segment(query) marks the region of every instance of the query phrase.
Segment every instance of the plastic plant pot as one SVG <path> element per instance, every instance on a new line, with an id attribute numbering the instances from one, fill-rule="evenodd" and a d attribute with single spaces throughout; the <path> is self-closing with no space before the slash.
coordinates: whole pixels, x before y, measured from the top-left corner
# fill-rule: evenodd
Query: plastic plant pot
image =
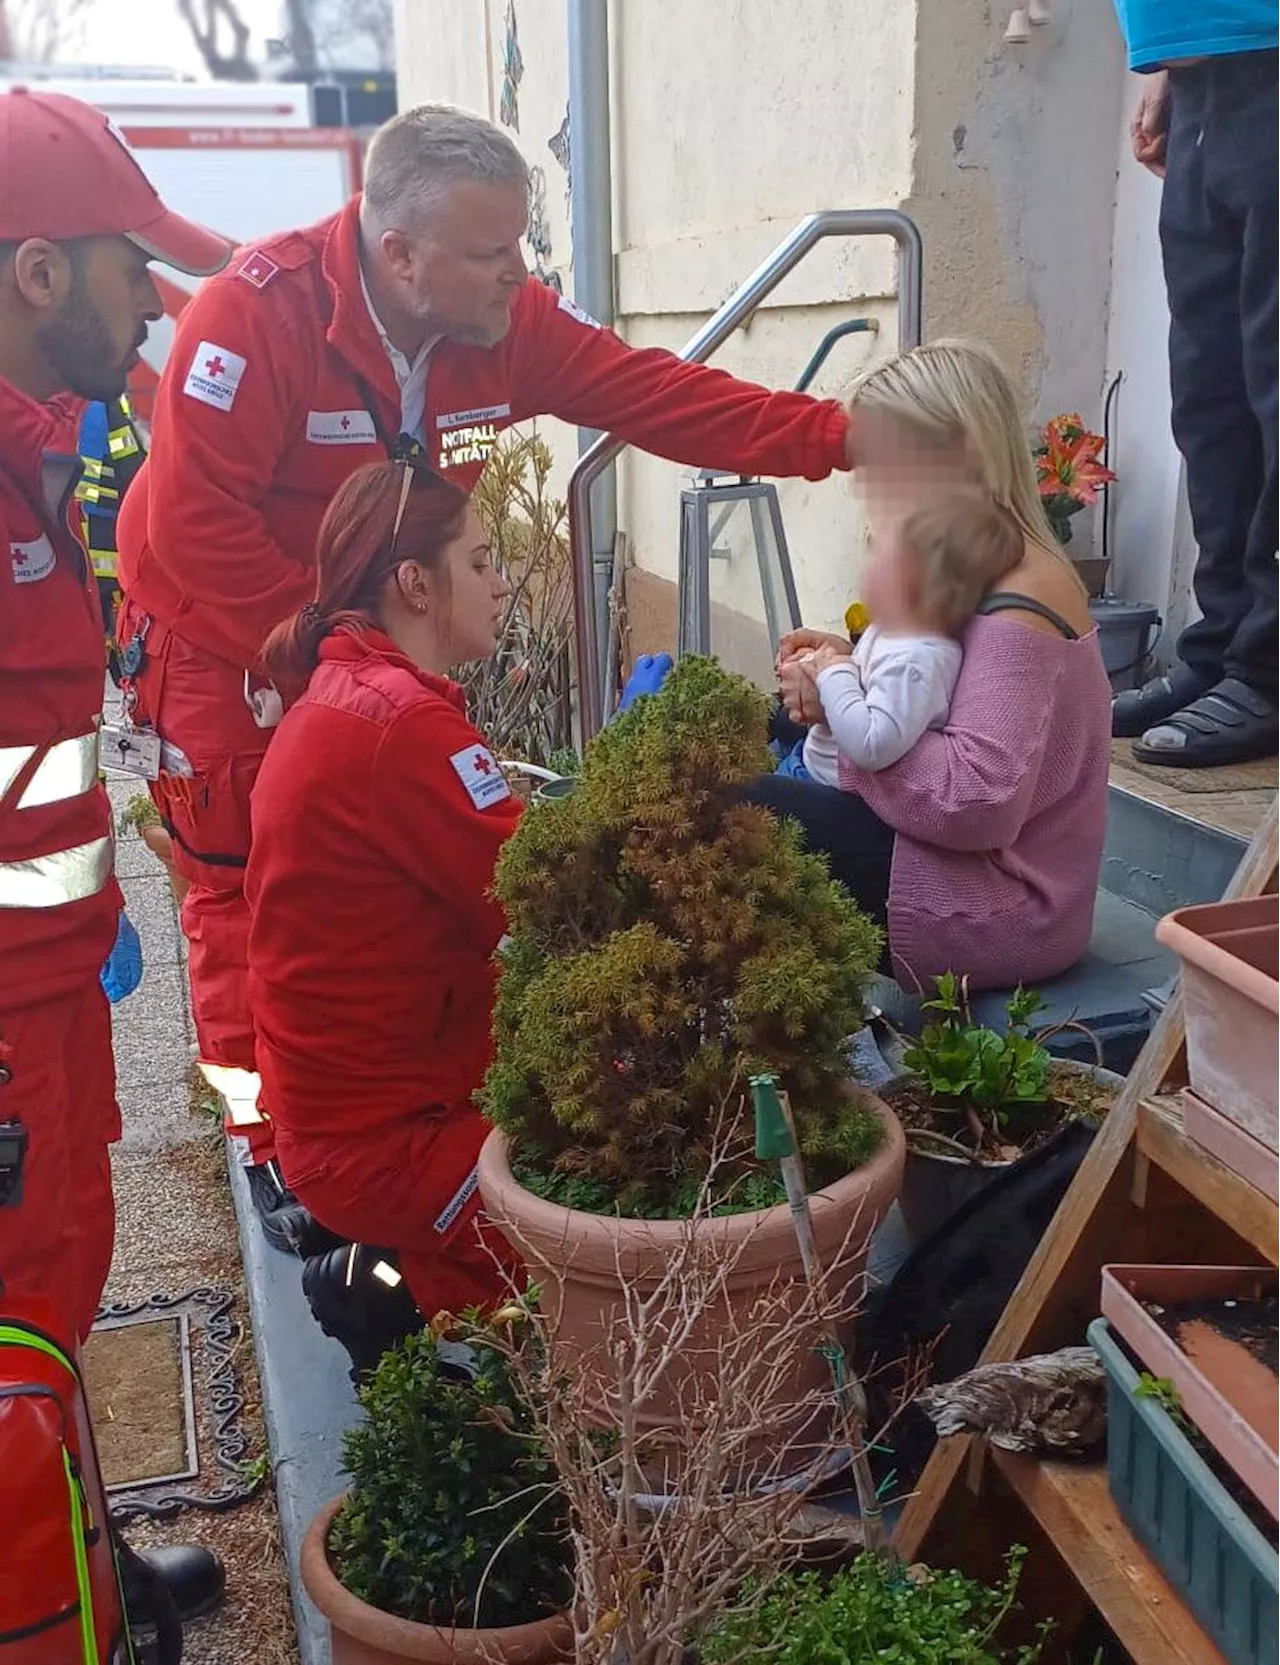
<path id="1" fill-rule="evenodd" d="M 1276 1155 L 1280 1145 L 1277 1090 L 1277 1020 L 1280 1015 L 1280 897 L 1270 896 L 1181 909 L 1163 918 L 1156 927 L 1156 938 L 1177 953 L 1182 965 L 1183 1000 L 1186 1018 L 1188 1077 L 1192 1091 Z"/>
<path id="2" fill-rule="evenodd" d="M 1277 1429 L 1280 1424 L 1280 1389 L 1275 1375 L 1240 1343 L 1215 1333 L 1206 1321 L 1196 1321 L 1197 1342 L 1168 1334 L 1147 1307 L 1166 1308 L 1222 1301 L 1253 1301 L 1277 1292 L 1276 1271 L 1254 1268 L 1111 1265 L 1103 1267 L 1101 1304 L 1104 1317 L 1152 1375 L 1169 1380 L 1177 1389 L 1186 1417 L 1275 1518 L 1280 1469 L 1277 1456 Z"/>
<path id="3" fill-rule="evenodd" d="M 1280 1651 L 1280 1628 L 1277 1623 L 1280 1580 L 1275 1549 L 1236 1504 L 1169 1415 L 1155 1400 L 1136 1396 L 1140 1378 L 1102 1318 L 1089 1325 L 1088 1338 L 1103 1363 L 1108 1379 L 1107 1467 L 1111 1494 L 1123 1519 L 1178 1592 L 1231 1665 L 1274 1665 Z"/>

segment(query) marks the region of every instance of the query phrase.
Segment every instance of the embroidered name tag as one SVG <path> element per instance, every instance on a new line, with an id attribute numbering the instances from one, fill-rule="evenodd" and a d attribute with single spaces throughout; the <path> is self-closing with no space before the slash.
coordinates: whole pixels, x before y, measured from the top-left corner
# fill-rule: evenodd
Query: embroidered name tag
<path id="1" fill-rule="evenodd" d="M 453 754 L 449 760 L 475 806 L 482 809 L 511 797 L 510 788 L 492 753 L 483 745 L 475 745 Z"/>
<path id="2" fill-rule="evenodd" d="M 219 409 L 231 410 L 246 366 L 245 357 L 207 341 L 202 341 L 197 348 L 185 381 L 183 391 L 189 397 Z"/>
<path id="3" fill-rule="evenodd" d="M 478 1175 L 474 1168 L 435 1221 L 433 1228 L 438 1235 L 444 1235 L 456 1221 L 478 1188 Z"/>
<path id="4" fill-rule="evenodd" d="M 306 433 L 308 442 L 325 445 L 365 444 L 377 441 L 376 429 L 371 414 L 366 410 L 308 411 Z"/>
<path id="5" fill-rule="evenodd" d="M 439 415 L 436 420 L 436 428 L 441 431 L 457 427 L 490 423 L 502 418 L 510 418 L 511 408 L 509 402 L 485 408 L 479 408 L 453 413 Z"/>
<path id="6" fill-rule="evenodd" d="M 48 537 L 44 535 L 30 542 L 11 542 L 11 558 L 14 584 L 34 583 L 44 579 L 53 571 L 56 559 L 55 551 Z"/>

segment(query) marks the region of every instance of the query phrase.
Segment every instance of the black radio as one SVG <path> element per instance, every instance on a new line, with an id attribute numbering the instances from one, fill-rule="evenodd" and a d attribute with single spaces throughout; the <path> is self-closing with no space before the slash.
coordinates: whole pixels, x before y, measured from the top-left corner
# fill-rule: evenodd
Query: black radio
<path id="1" fill-rule="evenodd" d="M 16 1119 L 0 1123 L 0 1208 L 17 1206 L 22 1200 L 23 1173 L 29 1138 L 28 1131 L 21 1121 Z"/>

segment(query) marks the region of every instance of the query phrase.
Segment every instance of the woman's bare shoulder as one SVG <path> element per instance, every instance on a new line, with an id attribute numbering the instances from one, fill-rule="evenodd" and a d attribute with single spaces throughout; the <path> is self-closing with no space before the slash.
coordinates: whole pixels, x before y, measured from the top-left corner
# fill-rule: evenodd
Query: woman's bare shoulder
<path id="1" fill-rule="evenodd" d="M 1094 628 L 1089 612 L 1087 593 L 1068 560 L 1028 543 L 1023 561 L 995 587 L 1002 593 L 1016 593 L 1038 602 L 1060 616 L 1082 637 Z M 1061 635 L 1054 623 L 1033 612 L 1011 609 L 1000 611 L 1001 618 L 1047 634 Z"/>

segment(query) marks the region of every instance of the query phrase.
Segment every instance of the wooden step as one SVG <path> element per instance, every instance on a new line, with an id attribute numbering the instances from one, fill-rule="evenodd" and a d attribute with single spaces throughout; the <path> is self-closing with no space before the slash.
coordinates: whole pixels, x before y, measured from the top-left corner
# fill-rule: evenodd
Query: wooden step
<path id="1" fill-rule="evenodd" d="M 1137 1108 L 1136 1143 L 1137 1156 L 1132 1199 L 1140 1205 L 1145 1197 L 1145 1163 L 1153 1163 L 1274 1265 L 1278 1263 L 1278 1210 L 1274 1201 L 1191 1139 L 1185 1131 L 1181 1102 L 1178 1094 L 1165 1094 L 1142 1099 Z"/>
<path id="2" fill-rule="evenodd" d="M 1122 1519 L 1110 1494 L 1105 1465 L 1044 1461 L 990 1447 L 989 1459 L 1051 1540 L 1084 1591 L 1138 1665 L 1227 1665 L 1225 1660 Z"/>

